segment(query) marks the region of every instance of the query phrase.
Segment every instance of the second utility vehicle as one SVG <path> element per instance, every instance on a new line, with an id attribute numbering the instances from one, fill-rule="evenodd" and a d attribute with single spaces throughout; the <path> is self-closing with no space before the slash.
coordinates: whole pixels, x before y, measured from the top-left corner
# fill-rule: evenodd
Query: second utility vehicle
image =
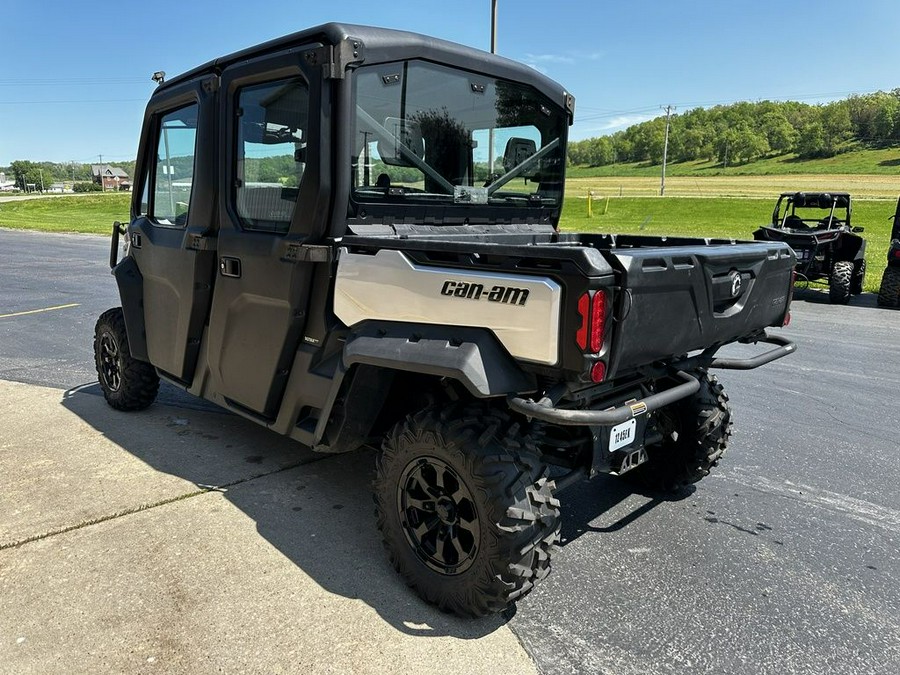
<path id="1" fill-rule="evenodd" d="M 877 301 L 878 305 L 884 307 L 897 308 L 900 304 L 900 200 L 899 198 L 893 219 L 893 223 L 890 236 L 890 243 L 887 255 L 887 265 L 883 273 Z"/>
<path id="2" fill-rule="evenodd" d="M 771 224 L 757 229 L 753 234 L 755 240 L 787 242 L 797 255 L 797 278 L 807 283 L 827 279 L 830 302 L 838 304 L 847 304 L 851 296 L 862 293 L 866 269 L 865 254 L 865 240 L 857 234 L 865 230 L 861 227 L 851 227 L 851 198 L 848 193 L 838 192 L 825 193 L 798 192 L 781 194 L 773 212 Z"/>
<path id="3" fill-rule="evenodd" d="M 788 322 L 794 255 L 785 243 L 560 233 L 567 131 L 575 113 L 573 96 L 532 68 L 473 49 L 414 34 L 359 26 L 327 24 L 218 59 L 159 85 L 148 104 L 140 142 L 130 223 L 113 228 L 111 263 L 123 304 L 99 317 L 94 344 L 99 381 L 109 405 L 127 411 L 152 404 L 161 379 L 324 453 L 348 452 L 370 442 L 379 445 L 374 486 L 377 521 L 394 567 L 425 599 L 447 610 L 474 616 L 502 610 L 546 576 L 560 531 L 558 491 L 574 480 L 606 472 L 626 476 L 653 490 L 680 488 L 706 476 L 726 450 L 732 427 L 728 398 L 710 368 L 753 368 L 792 352 L 790 341 L 765 331 Z M 722 357 L 719 348 L 734 342 L 771 343 L 754 357 Z M 127 254 L 118 261 L 118 237 L 126 237 Z"/>

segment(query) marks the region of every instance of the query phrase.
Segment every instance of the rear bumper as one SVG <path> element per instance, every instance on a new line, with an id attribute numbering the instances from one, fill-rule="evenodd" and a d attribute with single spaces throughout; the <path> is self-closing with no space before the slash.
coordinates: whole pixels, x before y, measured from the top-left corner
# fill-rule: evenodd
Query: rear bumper
<path id="1" fill-rule="evenodd" d="M 717 358 L 712 355 L 701 354 L 674 364 L 675 371 L 674 376 L 680 382 L 673 387 L 608 410 L 572 410 L 555 407 L 550 399 L 544 398 L 539 401 L 517 397 L 508 398 L 508 403 L 511 409 L 528 417 L 563 426 L 612 426 L 661 408 L 694 394 L 700 387 L 699 380 L 683 370 L 697 368 L 715 368 L 745 370 L 753 369 L 788 355 L 796 350 L 796 345 L 784 337 L 765 335 L 756 341 L 777 345 L 775 348 L 751 358 Z"/>

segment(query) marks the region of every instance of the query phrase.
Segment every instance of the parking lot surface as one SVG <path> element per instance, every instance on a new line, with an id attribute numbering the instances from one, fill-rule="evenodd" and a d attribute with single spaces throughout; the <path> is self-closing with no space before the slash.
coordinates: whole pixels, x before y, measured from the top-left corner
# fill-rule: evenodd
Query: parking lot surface
<path id="1" fill-rule="evenodd" d="M 831 307 L 819 292 L 797 292 L 789 334 L 799 345 L 798 353 L 758 370 L 720 374 L 734 408 L 735 434 L 727 458 L 694 492 L 673 500 L 634 493 L 612 477 L 579 484 L 562 493 L 563 539 L 551 576 L 506 616 L 475 622 L 446 617 L 421 603 L 391 570 L 377 538 L 369 493 L 371 451 L 326 458 L 165 386 L 157 404 L 139 414 L 119 414 L 107 408 L 94 383 L 90 336 L 97 315 L 118 302 L 109 269 L 107 238 L 0 231 L 0 590 L 0 669 L 21 672 L 122 670 L 205 671 L 433 672 L 438 670 L 567 673 L 900 673 L 900 464 L 897 460 L 900 313 L 876 309 L 873 296 L 855 297 L 849 307 Z"/>

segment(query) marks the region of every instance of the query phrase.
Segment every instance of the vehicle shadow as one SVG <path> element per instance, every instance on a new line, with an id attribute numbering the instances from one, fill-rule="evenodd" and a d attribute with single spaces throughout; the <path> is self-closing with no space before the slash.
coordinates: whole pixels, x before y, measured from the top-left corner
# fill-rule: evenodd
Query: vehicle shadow
<path id="1" fill-rule="evenodd" d="M 254 521 L 258 533 L 326 591 L 343 597 L 363 601 L 396 630 L 411 635 L 471 639 L 490 634 L 513 617 L 515 606 L 500 616 L 471 620 L 443 613 L 420 600 L 391 567 L 375 524 L 371 495 L 375 453 L 370 448 L 336 456 L 313 453 L 301 445 L 164 384 L 156 404 L 139 413 L 121 413 L 108 408 L 96 383 L 71 389 L 65 393 L 61 404 L 123 449 L 160 472 L 177 476 L 198 486 L 221 491 L 227 500 Z M 586 534 L 612 532 L 625 527 L 667 500 L 656 496 L 602 528 L 589 524 L 635 494 L 627 482 L 603 475 L 593 481 L 576 484 L 561 493 L 563 503 L 562 546 Z M 183 441 L 186 436 L 191 452 L 183 452 Z"/>
<path id="2" fill-rule="evenodd" d="M 584 481 L 573 485 L 557 495 L 561 499 L 562 520 L 561 543 L 563 547 L 588 534 L 606 534 L 622 530 L 664 503 L 681 501 L 695 492 L 696 488 L 692 485 L 676 494 L 663 494 L 641 490 L 619 477 L 607 475 L 601 475 L 589 481 Z M 600 526 L 590 524 L 613 511 L 618 517 L 613 522 Z M 624 504 L 635 496 L 646 498 L 645 502 L 633 508 Z"/>
<path id="3" fill-rule="evenodd" d="M 812 304 L 831 304 L 829 298 L 828 290 L 826 286 L 821 287 L 811 286 L 807 287 L 797 286 L 794 291 L 793 301 L 800 301 Z M 877 294 L 868 292 L 864 292 L 859 295 L 851 296 L 848 306 L 855 307 L 878 308 L 877 303 Z"/>
<path id="4" fill-rule="evenodd" d="M 366 603 L 392 628 L 409 635 L 474 639 L 493 633 L 515 613 L 472 620 L 444 613 L 420 600 L 403 582 L 390 565 L 375 524 L 371 494 L 375 453 L 365 449 L 341 455 L 315 454 L 297 443 L 164 385 L 160 392 L 160 402 L 139 413 L 121 413 L 108 408 L 97 384 L 73 388 L 65 393 L 61 404 L 120 447 L 160 472 L 180 477 L 200 487 L 219 490 L 229 502 L 254 521 L 258 533 L 327 592 Z M 175 442 L 178 435 L 189 439 L 190 452 L 183 452 L 184 444 Z M 155 433 L 140 432 L 151 425 Z"/>

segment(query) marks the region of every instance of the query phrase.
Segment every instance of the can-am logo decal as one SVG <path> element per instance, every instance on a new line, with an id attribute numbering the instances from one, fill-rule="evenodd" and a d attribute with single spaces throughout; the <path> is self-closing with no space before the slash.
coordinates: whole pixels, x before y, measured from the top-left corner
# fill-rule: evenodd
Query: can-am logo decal
<path id="1" fill-rule="evenodd" d="M 732 273 L 731 288 L 731 295 L 733 298 L 738 296 L 741 292 L 742 282 L 741 274 L 736 271 Z"/>
<path id="2" fill-rule="evenodd" d="M 441 295 L 477 300 L 485 299 L 488 301 L 521 306 L 525 305 L 529 294 L 528 289 L 495 285 L 486 290 L 483 284 L 451 280 L 446 280 L 441 289 Z"/>

